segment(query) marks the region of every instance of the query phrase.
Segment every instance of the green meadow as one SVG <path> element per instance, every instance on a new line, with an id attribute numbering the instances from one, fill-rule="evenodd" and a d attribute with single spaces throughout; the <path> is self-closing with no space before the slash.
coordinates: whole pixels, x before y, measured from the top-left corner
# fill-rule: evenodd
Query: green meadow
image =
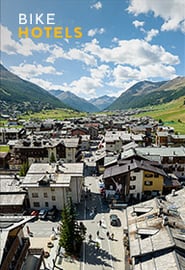
<path id="1" fill-rule="evenodd" d="M 140 114 L 137 115 L 137 117 L 145 116 L 149 116 L 157 120 L 161 119 L 165 125 L 169 126 L 174 127 L 175 131 L 181 134 L 185 134 L 185 98 L 183 97 L 182 97 L 177 100 L 174 100 L 168 103 L 155 106 L 154 106 L 150 108 L 152 109 L 147 112 Z"/>

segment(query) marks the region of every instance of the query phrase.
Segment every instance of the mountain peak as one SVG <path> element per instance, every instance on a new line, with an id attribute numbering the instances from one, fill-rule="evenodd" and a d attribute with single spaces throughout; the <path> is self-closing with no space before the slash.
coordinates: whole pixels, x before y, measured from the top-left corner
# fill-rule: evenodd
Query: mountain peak
<path id="1" fill-rule="evenodd" d="M 185 95 L 185 77 L 177 77 L 177 78 L 167 81 L 154 82 L 148 81 L 142 81 L 137 83 L 128 89 L 119 96 L 107 109 L 110 110 L 116 110 L 145 107 L 149 105 L 156 105 L 161 103 L 165 103 L 178 98 L 184 95 Z"/>

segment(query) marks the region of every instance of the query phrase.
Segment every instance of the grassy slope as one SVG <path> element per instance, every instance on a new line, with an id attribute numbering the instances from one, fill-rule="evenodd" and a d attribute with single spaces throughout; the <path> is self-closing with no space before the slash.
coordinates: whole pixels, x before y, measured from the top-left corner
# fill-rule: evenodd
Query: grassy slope
<path id="1" fill-rule="evenodd" d="M 67 118 L 71 118 L 80 117 L 86 116 L 86 113 L 79 112 L 71 110 L 65 109 L 57 109 L 53 110 L 46 110 L 38 113 L 30 114 L 26 116 L 20 118 L 22 118 L 28 120 L 31 118 L 38 119 L 52 119 L 63 120 Z"/>
<path id="2" fill-rule="evenodd" d="M 175 131 L 179 132 L 181 134 L 185 134 L 185 112 L 184 97 L 179 98 L 168 103 L 155 106 L 153 106 L 151 111 L 137 115 L 138 116 L 145 116 L 147 115 L 152 117 L 157 120 L 162 119 L 162 120 L 166 126 L 167 125 L 171 126 L 175 128 Z"/>

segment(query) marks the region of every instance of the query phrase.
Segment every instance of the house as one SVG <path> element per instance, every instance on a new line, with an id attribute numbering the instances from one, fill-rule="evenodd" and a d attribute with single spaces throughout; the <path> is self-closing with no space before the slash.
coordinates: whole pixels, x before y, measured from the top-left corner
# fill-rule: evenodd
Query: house
<path id="1" fill-rule="evenodd" d="M 141 160 L 142 161 L 135 160 L 131 160 L 123 164 L 117 165 L 106 168 L 103 175 L 104 185 L 105 183 L 106 198 L 111 196 L 116 199 L 116 198 L 122 200 L 126 201 L 136 199 L 138 200 L 142 199 L 146 199 L 161 194 L 163 190 L 164 178 L 166 174 L 163 170 L 151 165 L 150 162 Z"/>
<path id="2" fill-rule="evenodd" d="M 135 151 L 146 159 L 155 161 L 159 162 L 162 166 L 166 173 L 172 173 L 176 175 L 177 177 L 181 178 L 185 178 L 185 147 L 181 146 L 182 147 L 150 147 L 142 148 L 144 147 L 135 148 Z"/>
<path id="3" fill-rule="evenodd" d="M 125 230 L 124 239 L 124 244 L 129 255 L 128 259 L 132 269 L 135 270 L 146 269 L 169 270 L 185 269 L 185 240 L 184 236 L 185 224 L 181 216 L 181 212 L 179 212 L 179 208 L 176 204 L 176 197 L 181 207 L 184 202 L 185 191 L 183 188 L 178 195 L 178 192 L 175 196 L 171 195 L 169 200 L 167 196 L 165 200 L 157 199 L 157 198 L 128 207 L 126 211 L 128 230 Z"/>
<path id="4" fill-rule="evenodd" d="M 71 131 L 71 135 L 73 136 L 86 135 L 90 134 L 89 133 L 88 130 L 85 128 L 79 127 L 75 127 L 77 128 L 73 128 Z"/>
<path id="5" fill-rule="evenodd" d="M 121 151 L 122 146 L 126 145 L 129 143 L 134 142 L 138 144 L 139 146 L 143 146 L 145 141 L 144 136 L 143 134 L 135 134 L 129 133 L 122 131 L 107 131 L 104 139 L 106 146 L 106 151 L 118 152 L 122 152 Z"/>
<path id="6" fill-rule="evenodd" d="M 84 163 L 65 163 L 61 164 L 37 163 L 33 163 L 30 167 L 25 177 L 22 182 L 21 187 L 27 189 L 29 199 L 30 207 L 34 209 L 48 208 L 49 209 L 55 207 L 60 211 L 71 197 L 73 203 L 79 203 L 81 198 L 82 186 L 84 178 Z"/>
<path id="7" fill-rule="evenodd" d="M 0 169 L 8 169 L 9 168 L 9 164 L 8 163 L 10 159 L 10 153 L 8 152 L 0 152 Z"/>
<path id="8" fill-rule="evenodd" d="M 1 127 L 0 130 L 0 144 L 5 144 L 10 140 L 16 140 L 21 138 L 25 136 L 25 129 L 21 128 L 11 128 Z"/>
<path id="9" fill-rule="evenodd" d="M 81 149 L 82 151 L 86 151 L 90 149 L 90 135 L 81 135 Z"/>
<path id="10" fill-rule="evenodd" d="M 185 147 L 185 135 L 182 134 L 180 135 L 171 134 L 170 137 L 170 141 L 171 145 L 175 146 L 178 147 L 176 146 L 180 146 L 184 145 Z"/>
<path id="11" fill-rule="evenodd" d="M 169 133 L 166 131 L 158 131 L 156 134 L 156 145 L 159 146 L 168 146 L 169 142 Z"/>
<path id="12" fill-rule="evenodd" d="M 73 137 L 71 138 L 67 138 L 63 139 L 63 141 L 65 148 L 65 158 L 62 159 L 66 162 L 78 162 L 80 161 L 82 157 L 81 148 L 81 139 L 80 137 L 76 138 L 77 137 Z"/>
<path id="13" fill-rule="evenodd" d="M 0 237 L 1 241 L 0 248 L 0 265 L 2 270 L 22 270 L 26 264 L 28 259 L 32 258 L 32 264 L 33 268 L 29 269 L 39 270 L 42 263 L 44 263 L 44 250 L 40 249 L 34 250 L 30 249 L 30 242 L 29 237 L 25 237 L 23 229 L 26 223 L 33 219 L 33 217 L 23 216 L 16 215 L 18 216 L 0 215 Z"/>
<path id="14" fill-rule="evenodd" d="M 82 156 L 81 155 L 81 138 L 77 138 L 73 137 L 71 138 L 57 139 L 47 139 L 37 136 L 34 135 L 27 138 L 23 140 L 20 140 L 14 145 L 12 153 L 13 154 L 15 158 L 19 159 L 23 162 L 27 160 L 28 160 L 30 165 L 34 162 L 43 163 L 49 162 L 53 162 L 58 160 L 61 159 L 66 162 L 73 162 L 80 161 Z"/>
<path id="15" fill-rule="evenodd" d="M 21 184 L 22 179 L 16 175 L 8 174 L 5 175 L 1 174 L 0 177 L 0 213 L 23 213 L 23 211 L 27 208 L 29 208 L 29 203 L 27 195 L 27 191 L 21 188 L 20 184 Z"/>

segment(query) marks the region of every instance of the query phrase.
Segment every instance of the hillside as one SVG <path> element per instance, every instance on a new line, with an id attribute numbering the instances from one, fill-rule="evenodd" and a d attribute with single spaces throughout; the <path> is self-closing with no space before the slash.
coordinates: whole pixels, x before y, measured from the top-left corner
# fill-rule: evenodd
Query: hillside
<path id="1" fill-rule="evenodd" d="M 66 108 L 67 106 L 58 99 L 39 86 L 32 83 L 28 81 L 24 80 L 17 76 L 7 70 L 4 66 L 0 65 L 0 73 L 1 77 L 0 78 L 1 82 L 0 89 L 1 102 L 5 102 L 4 103 L 9 105 L 14 104 L 19 104 L 20 108 L 20 104 L 24 104 L 27 103 L 27 106 L 34 107 L 39 107 L 39 109 L 48 108 Z"/>
<path id="2" fill-rule="evenodd" d="M 140 82 L 129 88 L 128 90 L 121 94 L 121 96 L 116 99 L 107 109 L 110 110 L 117 110 L 144 107 L 150 105 L 150 106 L 169 102 L 178 98 L 185 95 L 185 77 L 178 77 L 174 79 L 169 81 L 155 82 L 146 81 Z"/>
<path id="3" fill-rule="evenodd" d="M 167 103 L 150 107 L 151 110 L 143 113 L 141 114 L 137 114 L 136 117 L 149 116 L 157 120 L 161 119 L 166 126 L 170 126 L 174 127 L 175 131 L 181 134 L 185 134 L 185 97 L 180 97 L 180 98 Z"/>
<path id="4" fill-rule="evenodd" d="M 81 98 L 74 94 L 68 91 L 54 90 L 50 90 L 50 93 L 54 95 L 64 103 L 74 109 L 79 111 L 88 112 L 98 112 L 99 110 L 98 108 L 86 100 L 82 98 Z"/>
<path id="5" fill-rule="evenodd" d="M 93 104 L 95 106 L 101 111 L 105 109 L 113 103 L 113 102 L 116 98 L 117 97 L 113 97 L 105 95 L 97 98 L 93 98 L 88 101 Z"/>

